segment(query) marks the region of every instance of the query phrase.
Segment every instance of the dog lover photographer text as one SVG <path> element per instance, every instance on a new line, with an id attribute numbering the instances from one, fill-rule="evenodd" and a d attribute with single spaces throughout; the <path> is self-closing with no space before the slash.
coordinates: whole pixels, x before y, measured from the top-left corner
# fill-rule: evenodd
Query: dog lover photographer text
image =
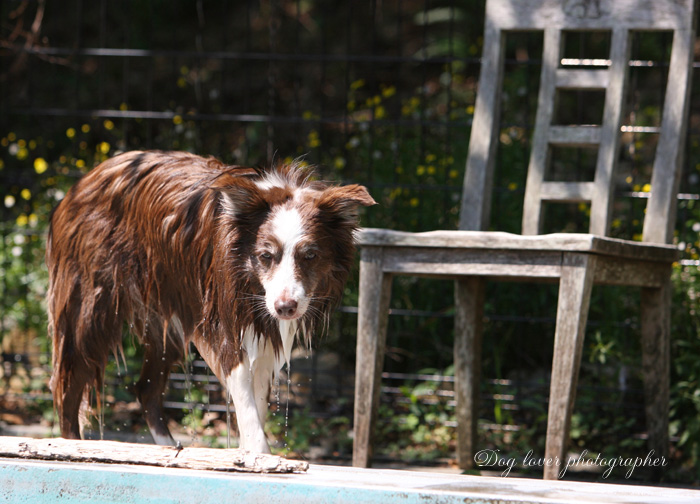
<path id="1" fill-rule="evenodd" d="M 590 457 L 586 449 L 579 455 L 575 457 L 570 457 L 564 462 L 557 457 L 549 458 L 535 456 L 533 450 L 528 451 L 523 457 L 507 457 L 500 455 L 498 449 L 485 449 L 475 453 L 474 460 L 477 466 L 481 468 L 490 468 L 501 471 L 501 476 L 505 477 L 509 476 L 514 467 L 528 468 L 559 467 L 558 478 L 563 478 L 569 469 L 583 469 L 600 468 L 604 469 L 602 475 L 604 479 L 608 478 L 616 468 L 624 469 L 624 479 L 630 479 L 637 467 L 665 467 L 669 464 L 665 457 L 656 455 L 653 449 L 644 457 L 604 457 L 599 454 L 594 458 Z"/>

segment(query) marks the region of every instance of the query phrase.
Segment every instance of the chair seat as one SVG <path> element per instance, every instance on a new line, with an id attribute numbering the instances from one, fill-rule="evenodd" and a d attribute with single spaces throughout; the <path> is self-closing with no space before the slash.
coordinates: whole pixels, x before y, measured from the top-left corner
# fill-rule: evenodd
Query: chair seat
<path id="1" fill-rule="evenodd" d="M 390 274 L 422 276 L 432 278 L 488 277 L 501 280 L 530 281 L 555 281 L 561 278 L 566 256 L 588 256 L 594 258 L 592 283 L 606 285 L 623 285 L 639 287 L 658 287 L 668 280 L 670 265 L 679 258 L 679 253 L 675 246 L 623 240 L 588 234 L 570 234 L 564 233 L 526 236 L 501 232 L 465 231 L 445 230 L 415 233 L 373 228 L 366 228 L 359 231 L 357 236 L 360 247 L 368 253 L 372 248 L 381 251 L 380 267 L 382 272 Z"/>
<path id="2" fill-rule="evenodd" d="M 632 241 L 589 234 L 559 233 L 540 235 L 521 235 L 503 232 L 481 231 L 441 230 L 415 233 L 376 228 L 363 228 L 358 231 L 357 237 L 359 246 L 443 248 L 519 251 L 562 252 L 578 252 L 646 261 L 671 263 L 679 259 L 679 253 L 676 247 L 672 245 Z"/>

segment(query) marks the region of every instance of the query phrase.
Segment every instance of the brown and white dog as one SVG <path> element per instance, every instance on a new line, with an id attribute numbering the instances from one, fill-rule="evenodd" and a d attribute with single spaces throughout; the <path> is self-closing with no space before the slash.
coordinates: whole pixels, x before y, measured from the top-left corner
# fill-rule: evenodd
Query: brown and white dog
<path id="1" fill-rule="evenodd" d="M 270 452 L 263 428 L 272 378 L 288 360 L 296 336 L 303 337 L 307 344 L 316 327 L 325 323 L 340 297 L 353 260 L 358 206 L 376 204 L 364 187 L 358 185 L 334 186 L 310 180 L 311 172 L 294 163 L 266 171 L 224 164 L 184 152 L 128 152 L 106 161 L 87 174 L 68 193 L 52 214 L 45 255 L 51 281 L 48 293 L 49 331 L 53 339 L 53 373 L 51 385 L 63 437 L 80 438 L 83 409 L 93 386 L 99 395 L 109 354 L 121 351 L 123 329 L 128 325 L 145 347 L 145 359 L 136 389 L 149 429 L 158 444 L 174 444 L 162 412 L 162 398 L 171 366 L 182 359 L 191 341 L 227 390 L 234 403 L 242 448 L 257 452 Z"/>

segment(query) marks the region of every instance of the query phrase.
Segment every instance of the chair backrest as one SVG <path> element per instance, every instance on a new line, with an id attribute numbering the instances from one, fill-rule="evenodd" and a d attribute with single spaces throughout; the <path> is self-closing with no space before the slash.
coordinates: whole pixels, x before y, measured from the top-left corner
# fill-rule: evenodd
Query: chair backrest
<path id="1" fill-rule="evenodd" d="M 541 232 L 543 202 L 590 202 L 590 233 L 600 235 L 608 234 L 614 185 L 614 171 L 618 156 L 630 54 L 630 35 L 632 31 L 673 31 L 673 40 L 661 122 L 643 231 L 643 241 L 669 243 L 673 236 L 677 195 L 684 149 L 694 42 L 694 0 L 487 0 L 483 56 L 460 212 L 460 230 L 488 230 L 495 155 L 499 136 L 500 99 L 504 62 L 504 39 L 507 32 L 529 30 L 544 31 L 543 53 L 537 111 L 525 191 L 522 234 L 537 234 Z M 552 126 L 556 92 L 560 89 L 589 89 L 606 90 L 602 124 L 598 126 Z M 600 69 L 573 69 L 562 66 L 562 31 L 606 30 L 611 33 L 609 64 Z M 544 180 L 551 149 L 556 146 L 566 147 L 599 146 L 593 182 L 554 182 Z"/>

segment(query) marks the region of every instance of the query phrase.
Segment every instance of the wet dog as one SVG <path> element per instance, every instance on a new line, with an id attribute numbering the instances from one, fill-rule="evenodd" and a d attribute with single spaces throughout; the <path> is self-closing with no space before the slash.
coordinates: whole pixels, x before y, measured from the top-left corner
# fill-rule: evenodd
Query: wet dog
<path id="1" fill-rule="evenodd" d="M 46 255 L 50 278 L 48 296 L 49 330 L 53 340 L 53 373 L 51 385 L 63 437 L 80 438 L 82 417 L 91 387 L 100 392 L 108 356 L 121 351 L 123 329 L 128 326 L 145 348 L 145 357 L 136 391 L 153 438 L 158 444 L 174 444 L 162 412 L 162 399 L 171 367 L 182 359 L 191 341 L 228 392 L 234 404 L 242 449 L 269 453 L 264 427 L 272 378 L 289 359 L 294 340 L 298 337 L 308 343 L 316 328 L 322 327 L 340 298 L 355 254 L 353 236 L 357 226 L 357 208 L 376 204 L 364 187 L 357 185 L 335 186 L 313 180 L 312 173 L 298 163 L 281 164 L 266 171 L 230 165 L 184 152 L 128 152 L 106 161 L 81 178 L 51 215 Z"/>

